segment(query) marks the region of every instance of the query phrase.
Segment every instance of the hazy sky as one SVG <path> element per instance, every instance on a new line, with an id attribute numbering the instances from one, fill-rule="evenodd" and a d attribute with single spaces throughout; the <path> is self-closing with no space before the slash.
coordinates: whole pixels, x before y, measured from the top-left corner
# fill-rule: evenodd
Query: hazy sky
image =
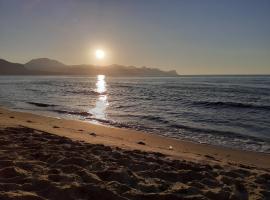
<path id="1" fill-rule="evenodd" d="M 96 63 L 92 53 L 95 48 L 102 47 L 107 51 L 108 56 L 104 64 L 119 64 L 141 66 L 158 67 L 166 70 L 175 69 L 181 74 L 270 74 L 270 0 L 264 0 L 125 0 L 0 0 L 0 57 L 10 61 L 24 63 L 33 58 L 47 57 L 61 61 L 68 64 Z"/>

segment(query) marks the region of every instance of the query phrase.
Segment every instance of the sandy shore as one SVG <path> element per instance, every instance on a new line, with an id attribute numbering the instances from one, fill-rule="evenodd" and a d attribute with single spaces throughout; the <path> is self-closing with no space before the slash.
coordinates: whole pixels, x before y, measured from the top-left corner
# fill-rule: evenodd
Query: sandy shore
<path id="1" fill-rule="evenodd" d="M 102 126 L 74 120 L 66 120 L 13 111 L 1 108 L 0 113 L 0 199 L 143 199 L 270 199 L 270 155 L 261 153 L 249 152 L 181 141 L 131 130 Z"/>

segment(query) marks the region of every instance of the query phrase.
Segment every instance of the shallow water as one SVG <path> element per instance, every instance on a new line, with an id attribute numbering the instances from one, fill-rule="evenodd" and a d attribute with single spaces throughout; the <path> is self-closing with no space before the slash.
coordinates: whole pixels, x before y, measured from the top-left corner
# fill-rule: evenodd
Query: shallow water
<path id="1" fill-rule="evenodd" d="M 31 76 L 1 76 L 0 81 L 0 104 L 15 109 L 68 118 L 78 119 L 121 127 L 137 129 L 176 138 L 191 140 L 196 142 L 205 143 L 262 152 L 270 152 L 270 76 L 187 76 L 176 78 L 115 78 L 102 76 L 94 77 L 83 77 Z"/>

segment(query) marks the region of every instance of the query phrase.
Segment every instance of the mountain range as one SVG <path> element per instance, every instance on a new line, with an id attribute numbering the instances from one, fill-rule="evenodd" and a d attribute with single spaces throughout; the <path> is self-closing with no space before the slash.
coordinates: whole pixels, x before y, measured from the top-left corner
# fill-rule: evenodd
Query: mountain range
<path id="1" fill-rule="evenodd" d="M 47 58 L 37 58 L 39 59 L 34 59 L 24 64 L 14 63 L 7 61 L 3 59 L 0 59 L 0 75 L 83 75 L 94 76 L 100 74 L 111 76 L 132 76 L 147 77 L 151 76 L 156 77 L 172 77 L 179 76 L 175 70 L 167 71 L 163 71 L 159 69 L 155 68 L 142 67 L 126 66 L 115 64 L 101 67 L 99 66 L 82 64 L 84 65 L 66 65 L 61 62 Z"/>

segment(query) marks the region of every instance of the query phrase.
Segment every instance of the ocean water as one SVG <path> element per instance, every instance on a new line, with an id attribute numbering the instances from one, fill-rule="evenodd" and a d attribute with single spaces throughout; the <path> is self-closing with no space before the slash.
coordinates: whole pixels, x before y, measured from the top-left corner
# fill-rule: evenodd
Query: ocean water
<path id="1" fill-rule="evenodd" d="M 66 118 L 78 119 L 113 126 L 129 128 L 145 131 L 154 134 L 158 134 L 179 139 L 184 139 L 200 143 L 204 143 L 253 151 L 270 153 L 270 76 L 185 76 L 174 78 L 114 78 L 101 75 L 95 77 L 32 76 L 0 76 L 0 105 L 19 110 Z"/>

